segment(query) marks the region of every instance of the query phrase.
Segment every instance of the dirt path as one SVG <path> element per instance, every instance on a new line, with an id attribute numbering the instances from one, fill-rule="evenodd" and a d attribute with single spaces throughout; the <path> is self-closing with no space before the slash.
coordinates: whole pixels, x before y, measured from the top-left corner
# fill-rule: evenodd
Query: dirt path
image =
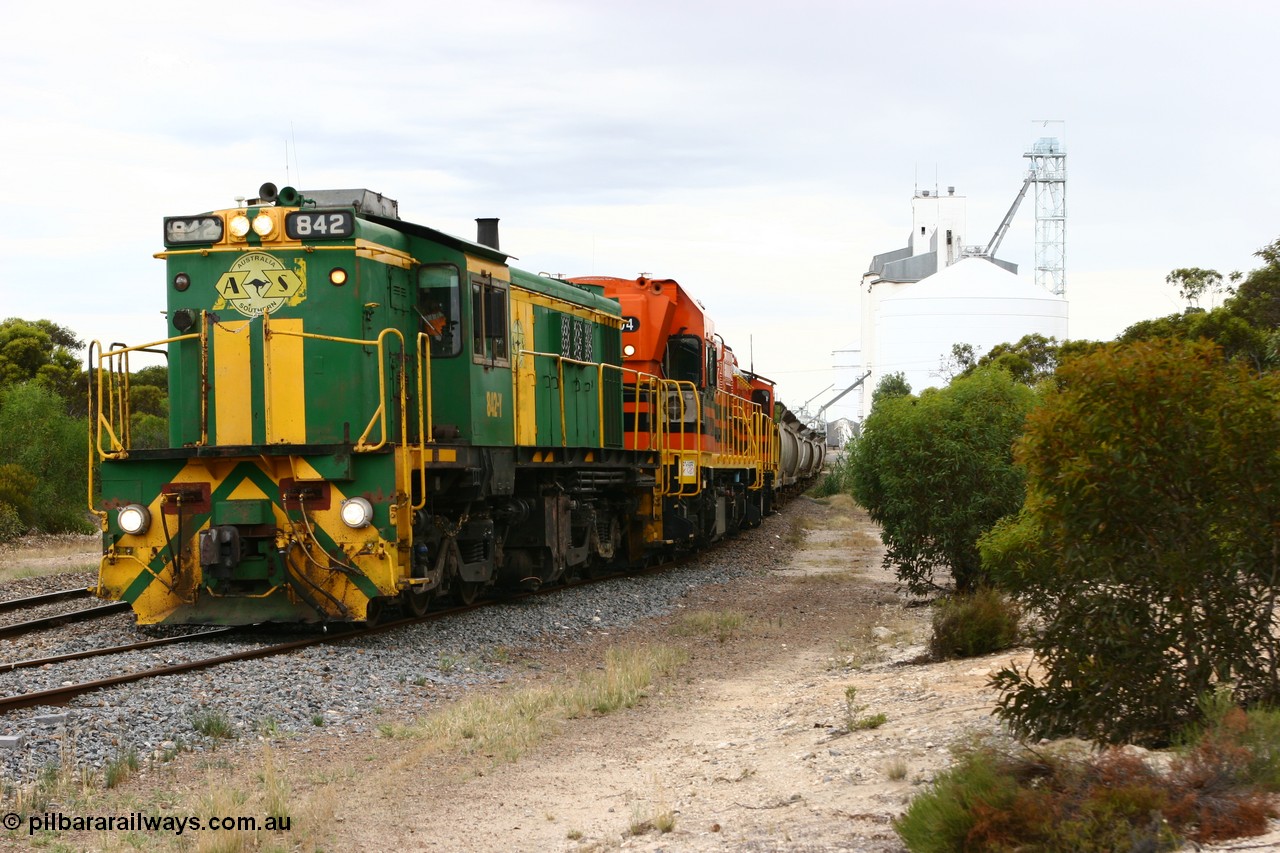
<path id="1" fill-rule="evenodd" d="M 734 610 L 748 614 L 742 631 L 722 643 L 710 637 L 694 645 L 692 662 L 645 704 L 624 713 L 569 722 L 563 732 L 515 764 L 480 767 L 483 776 L 435 757 L 360 784 L 342 798 L 361 805 L 337 810 L 338 849 L 510 851 L 589 850 L 902 850 L 889 824 L 921 782 L 948 762 L 947 744 L 967 731 L 993 729 L 983 685 L 989 672 L 1010 656 L 924 666 L 902 664 L 920 653 L 928 611 L 903 608 L 891 577 L 880 568 L 878 540 L 866 516 L 847 505 L 837 511 L 810 502 L 804 511 L 826 530 L 813 530 L 789 570 L 702 592 L 689 609 Z M 846 689 L 854 685 L 861 715 L 884 713 L 888 719 L 880 728 L 846 733 Z M 588 667 L 601 651 L 589 647 L 546 661 L 547 669 Z M 625 642 L 668 642 L 668 625 L 655 623 L 631 631 Z"/>

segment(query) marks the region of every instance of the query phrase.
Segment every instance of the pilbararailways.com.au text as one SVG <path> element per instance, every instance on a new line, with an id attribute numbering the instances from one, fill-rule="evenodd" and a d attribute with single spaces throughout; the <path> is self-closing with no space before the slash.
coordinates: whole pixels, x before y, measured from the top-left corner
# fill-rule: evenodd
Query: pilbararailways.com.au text
<path id="1" fill-rule="evenodd" d="M 257 818 L 252 816 L 212 816 L 205 818 L 193 816 L 164 816 L 134 812 L 116 815 L 92 816 L 73 816 L 55 812 L 28 816 L 25 820 L 28 836 L 40 831 L 95 831 L 166 832 L 179 836 L 188 831 L 291 831 L 291 816 Z M 0 823 L 8 830 L 18 830 L 24 821 L 20 815 L 11 812 L 0 818 Z"/>

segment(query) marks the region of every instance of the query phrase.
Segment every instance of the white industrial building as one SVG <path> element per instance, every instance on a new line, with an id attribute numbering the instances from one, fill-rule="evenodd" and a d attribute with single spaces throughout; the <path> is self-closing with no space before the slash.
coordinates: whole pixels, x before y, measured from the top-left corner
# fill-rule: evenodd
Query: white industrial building
<path id="1" fill-rule="evenodd" d="M 985 258 L 971 257 L 959 260 L 939 272 L 911 285 L 880 296 L 874 310 L 875 360 L 866 367 L 872 371 L 866 386 L 871 390 L 886 373 L 902 372 L 915 394 L 928 387 L 943 387 L 951 378 L 940 371 L 942 362 L 950 356 L 953 343 L 972 344 L 975 355 L 981 357 L 997 344 L 1015 342 L 1031 332 L 1064 341 L 1068 327 L 1068 302 Z M 871 392 L 863 397 L 863 418 L 870 412 Z"/>
<path id="2" fill-rule="evenodd" d="M 1017 274 L 1017 265 L 994 258 L 994 253 L 1027 188 L 1037 180 L 1030 172 L 1022 192 L 987 247 L 966 246 L 967 229 L 965 199 L 949 187 L 944 196 L 935 191 L 918 191 L 912 199 L 912 229 L 905 248 L 875 255 L 860 283 L 861 313 L 861 341 L 852 364 L 838 365 L 837 389 L 847 387 L 869 370 L 861 386 L 856 418 L 862 420 L 869 414 L 872 392 L 883 376 L 901 371 L 914 392 L 945 385 L 950 379 L 944 368 L 955 344 L 969 344 L 979 358 L 999 343 L 1015 342 L 1030 332 L 1065 341 L 1068 329 L 1067 300 Z"/>

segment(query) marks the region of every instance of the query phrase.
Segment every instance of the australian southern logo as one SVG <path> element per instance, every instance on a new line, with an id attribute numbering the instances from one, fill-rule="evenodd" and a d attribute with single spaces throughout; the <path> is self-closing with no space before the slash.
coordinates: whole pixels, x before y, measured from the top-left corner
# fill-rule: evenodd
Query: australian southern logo
<path id="1" fill-rule="evenodd" d="M 306 297 L 305 268 L 302 261 L 298 261 L 298 269 L 288 269 L 276 258 L 266 253 L 250 252 L 239 257 L 228 271 L 219 278 L 216 287 L 223 304 L 228 304 L 240 313 L 249 317 L 259 316 L 266 312 L 274 312 L 286 303 L 295 306 Z"/>

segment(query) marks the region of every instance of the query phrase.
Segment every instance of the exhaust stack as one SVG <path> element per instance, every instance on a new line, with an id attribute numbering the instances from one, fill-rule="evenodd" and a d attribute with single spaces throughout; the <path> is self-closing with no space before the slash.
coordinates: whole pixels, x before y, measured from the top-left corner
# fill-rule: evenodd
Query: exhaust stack
<path id="1" fill-rule="evenodd" d="M 498 218 L 477 218 L 477 243 L 487 246 L 495 250 L 500 250 L 499 241 Z"/>

